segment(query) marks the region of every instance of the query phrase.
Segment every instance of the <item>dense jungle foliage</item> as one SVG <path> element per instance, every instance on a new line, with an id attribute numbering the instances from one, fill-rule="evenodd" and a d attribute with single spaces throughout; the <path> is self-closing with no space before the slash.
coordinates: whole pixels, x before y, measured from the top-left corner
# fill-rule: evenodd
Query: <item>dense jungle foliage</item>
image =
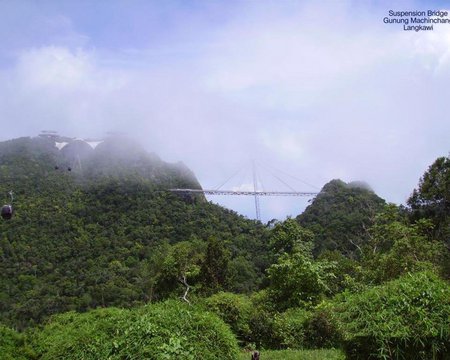
<path id="1" fill-rule="evenodd" d="M 201 196 L 173 195 L 168 188 L 201 188 L 193 173 L 182 164 L 168 164 L 123 137 L 110 138 L 93 149 L 84 141 L 47 137 L 23 138 L 0 143 L 0 192 L 7 204 L 9 191 L 14 190 L 14 217 L 0 223 L 0 352 L 5 359 L 111 358 L 130 359 L 144 358 L 167 359 L 238 358 L 237 346 L 248 349 L 342 349 L 348 359 L 448 359 L 450 355 L 450 265 L 449 248 L 450 220 L 450 160 L 445 157 L 437 159 L 424 174 L 405 207 L 388 204 L 363 183 L 328 182 L 302 215 L 265 225 L 208 202 Z M 70 143 L 59 150 L 55 141 Z"/>
<path id="2" fill-rule="evenodd" d="M 57 150 L 52 139 L 24 138 L 0 144 L 0 193 L 5 195 L 4 202 L 8 201 L 7 192 L 13 189 L 15 214 L 12 220 L 0 223 L 0 318 L 3 323 L 20 328 L 39 322 L 50 315 L 70 310 L 82 311 L 101 306 L 132 306 L 182 294 L 184 275 L 189 283 L 195 280 L 198 291 L 207 292 L 223 289 L 242 292 L 254 291 L 261 282 L 269 262 L 265 238 L 268 232 L 263 226 L 206 201 L 200 197 L 182 197 L 163 190 L 175 187 L 200 188 L 194 176 L 185 168 L 164 163 L 120 139 L 109 139 L 81 158 L 81 166 L 70 162 L 71 157 Z M 221 256 L 204 257 L 209 251 L 219 252 Z"/>
<path id="3" fill-rule="evenodd" d="M 311 230 L 315 236 L 314 253 L 318 254 L 326 250 L 336 250 L 352 258 L 358 250 L 358 246 L 364 243 L 368 239 L 367 230 L 373 222 L 376 214 L 382 210 L 386 202 L 376 195 L 367 184 L 359 182 L 355 182 L 347 184 L 340 180 L 333 180 L 326 184 L 314 201 L 304 212 L 297 217 L 298 222 L 304 227 Z"/>

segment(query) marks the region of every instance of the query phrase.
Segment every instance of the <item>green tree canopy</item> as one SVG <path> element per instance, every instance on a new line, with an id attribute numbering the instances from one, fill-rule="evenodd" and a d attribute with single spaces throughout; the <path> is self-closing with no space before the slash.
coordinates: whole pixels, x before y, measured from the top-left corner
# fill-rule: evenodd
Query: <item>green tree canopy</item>
<path id="1" fill-rule="evenodd" d="M 359 256 L 359 252 L 358 247 L 367 241 L 366 230 L 372 224 L 376 214 L 383 209 L 385 201 L 376 195 L 366 184 L 358 183 L 346 183 L 340 180 L 333 180 L 326 184 L 309 206 L 297 218 L 300 225 L 310 230 L 314 233 L 314 254 L 319 255 L 322 251 L 329 250 L 337 250 L 347 256 L 354 257 Z"/>
<path id="2" fill-rule="evenodd" d="M 278 256 L 284 253 L 291 253 L 295 251 L 300 251 L 304 253 L 311 253 L 313 244 L 314 234 L 310 231 L 300 226 L 294 219 L 289 218 L 282 222 L 277 222 L 271 231 L 270 242 L 273 253 Z"/>
<path id="3" fill-rule="evenodd" d="M 437 272 L 441 271 L 444 264 L 444 257 L 445 249 L 442 243 L 429 238 L 425 235 L 432 226 L 429 221 L 423 219 L 413 224 L 408 224 L 401 215 L 398 207 L 392 204 L 386 206 L 385 210 L 376 217 L 374 225 L 368 231 L 370 240 L 362 248 L 362 267 L 366 278 L 366 282 L 374 282 L 378 284 L 398 277 L 409 272 L 414 272 L 422 270 L 433 270 Z"/>
<path id="4" fill-rule="evenodd" d="M 291 219 L 287 219 L 284 224 L 279 224 L 273 229 L 274 233 L 274 244 L 282 244 L 277 247 L 283 250 L 287 248 L 291 251 L 290 253 L 284 252 L 268 270 L 269 288 L 269 295 L 273 303 L 277 306 L 278 310 L 283 310 L 290 307 L 309 306 L 317 303 L 322 296 L 329 292 L 329 282 L 334 276 L 332 272 L 334 264 L 327 261 L 317 261 L 313 259 L 310 243 L 311 239 L 311 233 L 303 229 Z"/>
<path id="5" fill-rule="evenodd" d="M 414 190 L 408 201 L 411 211 L 411 216 L 413 221 L 424 218 L 432 220 L 434 225 L 434 229 L 433 233 L 435 237 L 445 242 L 450 249 L 450 157 L 440 157 L 430 166 L 420 180 L 418 188 Z"/>
<path id="6" fill-rule="evenodd" d="M 210 237 L 207 242 L 207 246 L 205 256 L 201 266 L 200 274 L 203 287 L 206 293 L 214 293 L 224 289 L 227 285 L 228 281 L 228 267 L 230 258 L 230 254 L 223 242 L 214 237 Z"/>

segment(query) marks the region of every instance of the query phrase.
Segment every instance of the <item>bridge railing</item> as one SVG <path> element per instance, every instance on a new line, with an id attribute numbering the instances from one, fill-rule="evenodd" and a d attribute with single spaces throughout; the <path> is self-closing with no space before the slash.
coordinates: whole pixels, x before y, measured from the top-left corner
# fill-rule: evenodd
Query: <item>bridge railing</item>
<path id="1" fill-rule="evenodd" d="M 169 191 L 176 193 L 194 193 L 210 195 L 241 195 L 246 196 L 244 195 L 251 196 L 314 196 L 318 194 L 318 192 L 308 192 L 286 191 L 244 191 L 222 190 L 211 190 L 205 189 L 207 190 L 195 189 L 169 189 Z"/>

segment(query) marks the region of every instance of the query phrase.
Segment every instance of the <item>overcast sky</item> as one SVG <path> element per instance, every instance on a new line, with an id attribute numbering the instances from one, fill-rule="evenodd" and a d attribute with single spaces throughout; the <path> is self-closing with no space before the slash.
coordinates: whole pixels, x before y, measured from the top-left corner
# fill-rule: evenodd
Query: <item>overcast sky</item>
<path id="1" fill-rule="evenodd" d="M 445 8 L 445 2 L 422 1 L 290 1 L 286 0 L 210 1 L 163 0 L 123 1 L 106 0 L 40 1 L 0 0 L 0 140 L 36 135 L 42 130 L 55 130 L 66 136 L 101 137 L 108 131 L 125 131 L 167 162 L 183 161 L 194 171 L 204 188 L 214 188 L 242 168 L 222 189 L 245 188 L 251 183 L 250 160 L 256 159 L 263 189 L 285 191 L 290 189 L 273 177 L 274 168 L 286 172 L 276 174 L 297 191 L 315 191 L 333 178 L 367 181 L 381 197 L 391 202 L 404 203 L 426 169 L 437 157 L 448 155 L 450 148 L 450 25 L 435 25 L 435 31 L 403 31 L 402 25 L 383 24 L 389 10 L 437 10 Z M 304 198 L 265 198 L 261 200 L 262 220 L 298 215 L 307 204 Z M 212 201 L 221 203 L 249 217 L 254 217 L 253 198 L 210 197 Z"/>

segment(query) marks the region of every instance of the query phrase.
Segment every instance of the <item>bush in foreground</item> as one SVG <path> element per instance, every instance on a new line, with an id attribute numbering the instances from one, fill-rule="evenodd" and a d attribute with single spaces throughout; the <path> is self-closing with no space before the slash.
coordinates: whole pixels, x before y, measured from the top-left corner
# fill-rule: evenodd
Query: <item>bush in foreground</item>
<path id="1" fill-rule="evenodd" d="M 24 339 L 23 335 L 13 330 L 2 325 L 0 325 L 0 358 L 4 360 L 23 360 L 27 358 L 24 355 L 27 351 L 25 347 Z"/>
<path id="2" fill-rule="evenodd" d="M 450 355 L 450 287 L 447 283 L 431 273 L 426 272 L 407 275 L 381 286 L 375 287 L 358 294 L 344 294 L 337 298 L 334 310 L 334 315 L 342 332 L 344 349 L 348 359 L 448 359 Z"/>
<path id="3" fill-rule="evenodd" d="M 82 314 L 71 312 L 55 316 L 51 320 L 34 338 L 35 347 L 40 359 L 64 359 L 68 360 L 83 359 L 156 359 L 236 359 L 238 351 L 238 346 L 235 338 L 228 327 L 215 315 L 176 301 L 171 301 L 160 304 L 149 305 L 133 310 L 127 310 L 112 308 L 95 310 Z"/>
<path id="4" fill-rule="evenodd" d="M 307 323 L 311 316 L 311 312 L 301 308 L 292 308 L 280 314 L 276 314 L 274 319 L 273 328 L 274 336 L 279 344 L 279 348 L 298 349 L 305 348 L 307 340 L 305 335 Z"/>
<path id="5" fill-rule="evenodd" d="M 280 314 L 275 314 L 272 329 L 274 338 L 278 344 L 278 348 L 297 349 L 307 349 L 330 348 L 336 347 L 339 345 L 338 341 L 337 330 L 331 316 L 328 304 L 324 303 L 310 311 L 302 308 L 292 308 Z"/>
<path id="6" fill-rule="evenodd" d="M 242 295 L 225 292 L 222 292 L 215 294 L 205 300 L 206 309 L 218 315 L 224 322 L 228 324 L 241 343 L 245 344 L 251 341 L 251 335 L 249 321 L 252 311 L 252 304 L 249 297 Z"/>

